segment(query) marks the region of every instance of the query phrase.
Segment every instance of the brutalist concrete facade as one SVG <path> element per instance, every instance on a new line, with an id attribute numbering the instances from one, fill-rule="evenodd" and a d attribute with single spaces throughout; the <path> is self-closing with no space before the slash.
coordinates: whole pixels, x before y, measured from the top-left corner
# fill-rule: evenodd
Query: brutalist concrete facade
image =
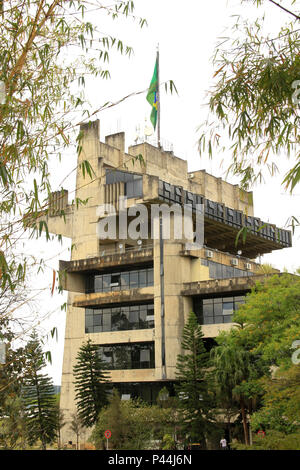
<path id="1" fill-rule="evenodd" d="M 175 381 L 176 359 L 181 350 L 181 337 L 183 326 L 190 311 L 199 308 L 198 316 L 205 338 L 214 338 L 221 329 L 231 328 L 232 324 L 225 310 L 249 291 L 260 274 L 260 267 L 254 260 L 258 255 L 291 246 L 291 233 L 254 217 L 252 194 L 211 175 L 202 170 L 189 174 L 186 161 L 147 143 L 132 146 L 125 153 L 125 135 L 121 133 L 105 137 L 105 143 L 100 142 L 99 121 L 81 125 L 83 135 L 82 150 L 78 158 L 76 197 L 88 202 L 84 204 L 68 204 L 67 191 L 53 193 L 47 223 L 50 232 L 70 237 L 74 246 L 70 261 L 60 261 L 61 281 L 64 289 L 69 292 L 68 297 L 61 393 L 61 407 L 68 421 L 76 408 L 72 371 L 78 350 L 89 337 L 106 351 L 108 364 L 112 365 L 109 379 L 123 391 L 124 397 L 129 396 L 134 383 L 137 390 L 146 390 L 153 401 L 159 389 Z M 147 236 L 139 240 L 121 238 L 99 240 L 98 223 L 110 214 L 98 208 L 107 203 L 116 208 L 116 221 L 120 222 L 120 197 L 126 198 L 127 206 L 133 208 L 142 203 L 150 211 L 152 204 L 177 204 L 181 207 L 189 205 L 195 218 L 197 204 L 203 204 L 204 242 L 202 247 L 188 247 L 186 238 L 176 239 L 174 229 L 175 217 L 171 212 L 171 233 L 169 239 L 152 239 L 149 226 Z M 123 368 L 118 368 L 117 360 L 113 363 L 114 348 L 129 358 Z M 83 176 L 80 164 L 87 159 L 94 171 L 93 179 Z M 67 424 L 62 431 L 64 442 L 75 439 Z M 241 236 L 236 246 L 236 236 L 243 227 L 247 227 L 246 241 Z"/>

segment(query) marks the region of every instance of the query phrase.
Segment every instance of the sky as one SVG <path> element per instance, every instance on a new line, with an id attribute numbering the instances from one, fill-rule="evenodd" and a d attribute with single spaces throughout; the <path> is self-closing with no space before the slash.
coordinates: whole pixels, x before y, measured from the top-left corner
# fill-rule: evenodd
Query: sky
<path id="1" fill-rule="evenodd" d="M 175 155 L 188 161 L 189 171 L 203 169 L 216 176 L 225 178 L 225 169 L 230 160 L 229 152 L 210 160 L 205 157 L 200 157 L 197 148 L 197 129 L 207 118 L 207 92 L 213 84 L 214 67 L 211 60 L 218 38 L 230 35 L 228 28 L 234 24 L 237 15 L 253 20 L 265 11 L 267 29 L 276 32 L 278 27 L 291 18 L 267 1 L 264 8 L 256 9 L 250 1 L 242 5 L 236 0 L 211 0 L 207 2 L 196 0 L 179 1 L 175 0 L 135 0 L 135 15 L 146 18 L 148 26 L 141 29 L 136 21 L 131 18 L 112 21 L 102 15 L 96 20 L 101 31 L 119 37 L 124 43 L 133 47 L 134 53 L 130 58 L 111 53 L 109 67 L 111 75 L 111 80 L 86 80 L 86 93 L 92 104 L 91 109 L 96 109 L 108 101 L 115 102 L 132 93 L 146 90 L 150 83 L 154 68 L 157 44 L 160 52 L 160 81 L 174 80 L 179 95 L 161 92 L 161 135 L 164 148 L 172 146 Z M 57 326 L 58 338 L 51 338 L 44 346 L 52 352 L 52 364 L 46 369 L 58 386 L 61 381 L 65 319 L 65 312 L 59 308 L 67 299 L 66 293 L 51 295 L 52 269 L 58 270 L 58 259 L 70 260 L 70 241 L 65 240 L 61 246 L 56 240 L 47 244 L 42 240 L 28 242 L 25 249 L 47 259 L 47 268 L 44 274 L 33 280 L 36 289 L 46 288 L 37 305 L 41 318 L 48 316 L 40 325 L 45 333 Z M 149 128 L 150 105 L 146 102 L 146 92 L 126 100 L 119 105 L 98 114 L 100 121 L 100 140 L 104 141 L 105 135 L 122 131 L 126 132 L 126 146 L 134 144 L 136 136 L 143 136 L 145 126 Z M 266 179 L 265 183 L 254 186 L 254 214 L 263 220 L 284 228 L 289 216 L 298 214 L 300 189 L 292 196 L 288 195 L 280 184 L 283 174 L 279 177 Z M 270 263 L 280 269 L 286 268 L 291 272 L 299 266 L 300 230 L 293 237 L 293 247 L 263 256 L 262 263 Z M 50 162 L 53 190 L 60 189 L 60 182 L 76 165 L 76 154 L 69 151 L 59 167 L 55 161 Z M 63 183 L 66 189 L 73 190 L 75 181 L 74 174 Z M 285 155 L 281 155 L 282 171 L 288 168 Z M 227 181 L 236 185 L 238 180 L 228 176 Z M 221 160 L 225 161 L 224 168 L 219 167 Z"/>

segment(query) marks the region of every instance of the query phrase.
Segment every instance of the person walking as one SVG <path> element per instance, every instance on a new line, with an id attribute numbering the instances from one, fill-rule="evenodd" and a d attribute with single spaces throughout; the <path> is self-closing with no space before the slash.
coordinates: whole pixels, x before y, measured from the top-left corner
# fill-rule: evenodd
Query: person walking
<path id="1" fill-rule="evenodd" d="M 227 442 L 225 438 L 222 438 L 220 441 L 220 446 L 222 450 L 227 450 Z"/>

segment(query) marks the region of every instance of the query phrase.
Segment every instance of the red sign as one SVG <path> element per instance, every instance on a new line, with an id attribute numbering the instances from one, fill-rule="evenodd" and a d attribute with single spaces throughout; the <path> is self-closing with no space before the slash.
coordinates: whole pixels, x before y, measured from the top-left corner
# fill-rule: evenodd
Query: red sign
<path id="1" fill-rule="evenodd" d="M 106 430 L 105 433 L 104 432 L 106 438 L 109 439 L 111 436 L 111 431 L 110 430 Z"/>

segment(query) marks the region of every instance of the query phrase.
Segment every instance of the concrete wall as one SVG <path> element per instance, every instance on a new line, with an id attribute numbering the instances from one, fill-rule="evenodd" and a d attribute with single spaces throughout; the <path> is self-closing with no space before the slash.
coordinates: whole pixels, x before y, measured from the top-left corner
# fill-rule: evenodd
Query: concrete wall
<path id="1" fill-rule="evenodd" d="M 92 179 L 87 175 L 83 177 L 81 168 L 77 168 L 76 197 L 88 202 L 84 205 L 80 204 L 67 207 L 67 224 L 58 216 L 48 216 L 49 231 L 71 237 L 75 248 L 72 252 L 72 261 L 78 260 L 77 268 L 83 268 L 76 273 L 69 273 L 63 285 L 69 291 L 65 336 L 61 397 L 61 406 L 69 423 L 75 410 L 75 395 L 72 372 L 80 345 L 90 337 L 95 343 L 108 344 L 147 341 L 155 341 L 155 369 L 112 371 L 110 380 L 120 382 L 137 381 L 150 381 L 175 378 L 176 360 L 181 350 L 181 337 L 183 326 L 192 307 L 192 299 L 181 294 L 184 283 L 209 279 L 209 269 L 201 264 L 201 259 L 182 255 L 184 240 L 164 240 L 164 297 L 165 305 L 164 328 L 166 359 L 165 367 L 162 366 L 162 339 L 160 245 L 159 240 L 153 241 L 154 288 L 138 289 L 139 293 L 116 292 L 101 294 L 84 294 L 84 275 L 89 259 L 95 259 L 96 264 L 101 249 L 96 234 L 96 225 L 99 219 L 97 209 L 99 205 L 116 198 L 122 191 L 122 187 L 105 189 L 105 168 L 117 168 L 144 174 L 143 183 L 144 201 L 151 200 L 158 195 L 158 178 L 225 204 L 230 207 L 240 210 L 247 210 L 250 216 L 253 211 L 251 193 L 241 193 L 238 188 L 210 175 L 203 171 L 194 172 L 194 179 L 188 174 L 186 161 L 158 149 L 147 143 L 133 146 L 125 154 L 125 138 L 124 133 L 107 136 L 104 143 L 99 142 L 100 128 L 99 120 L 90 125 L 86 124 L 80 125 L 83 134 L 82 149 L 78 159 L 79 166 L 87 159 L 95 172 Z M 99 303 L 105 297 L 110 297 L 114 302 L 125 298 L 139 300 L 139 294 L 153 298 L 155 309 L 155 328 L 151 330 L 141 330 L 85 334 L 84 315 L 85 311 L 83 305 L 88 305 L 93 301 Z M 212 325 L 204 327 L 205 336 L 216 335 L 221 326 Z M 75 440 L 67 424 L 62 430 L 62 441 Z M 137 161 L 132 162 L 132 158 L 142 154 L 145 165 Z M 113 248 L 119 241 L 112 241 L 110 245 L 101 245 Z M 231 326 L 225 325 L 226 330 Z"/>

